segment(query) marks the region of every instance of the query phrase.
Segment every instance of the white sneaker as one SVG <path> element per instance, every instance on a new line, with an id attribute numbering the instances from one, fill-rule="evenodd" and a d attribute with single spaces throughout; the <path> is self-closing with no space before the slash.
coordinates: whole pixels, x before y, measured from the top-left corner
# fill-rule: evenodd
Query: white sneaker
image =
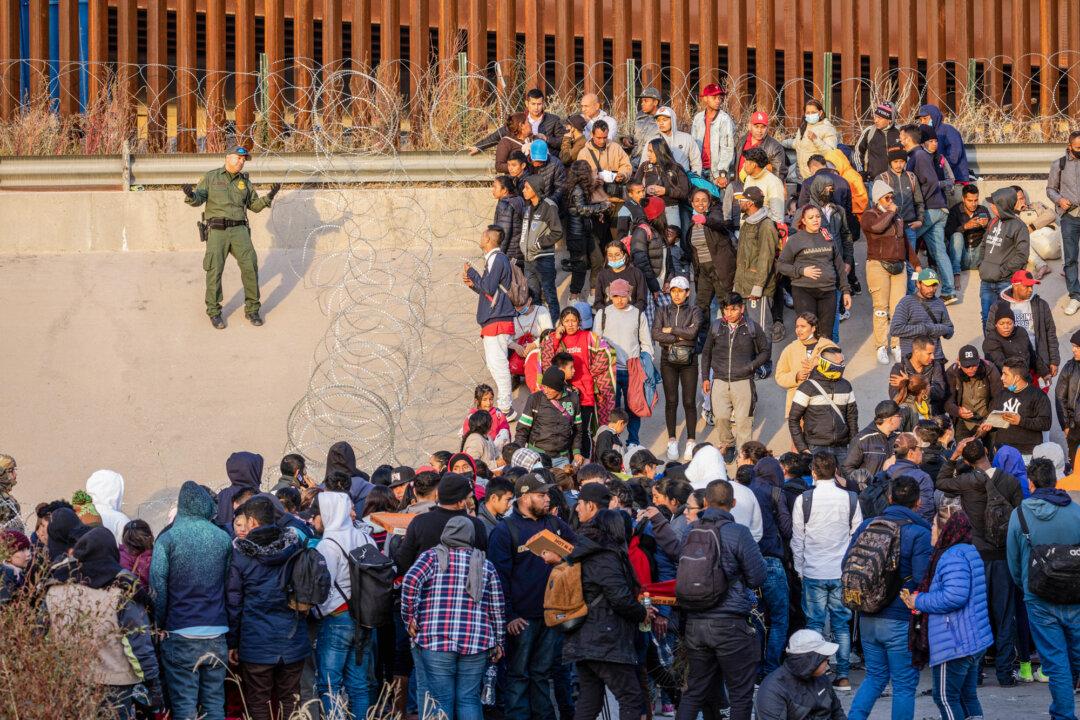
<path id="1" fill-rule="evenodd" d="M 892 348 L 892 352 L 893 362 L 897 363 L 901 362 L 901 351 L 899 345 Z"/>
<path id="2" fill-rule="evenodd" d="M 1064 311 L 1066 315 L 1073 315 L 1080 311 L 1080 300 L 1074 299 L 1076 298 L 1071 298 L 1066 306 Z"/>
<path id="3" fill-rule="evenodd" d="M 678 440 L 673 438 L 668 440 L 666 458 L 670 461 L 674 461 L 678 459 Z"/>
<path id="4" fill-rule="evenodd" d="M 682 457 L 682 462 L 688 463 L 692 460 L 693 456 L 693 452 L 696 446 L 696 442 L 693 440 L 688 440 L 685 447 Z"/>
<path id="5" fill-rule="evenodd" d="M 879 346 L 877 350 L 877 362 L 883 365 L 887 365 L 891 362 L 888 350 L 885 346 Z"/>

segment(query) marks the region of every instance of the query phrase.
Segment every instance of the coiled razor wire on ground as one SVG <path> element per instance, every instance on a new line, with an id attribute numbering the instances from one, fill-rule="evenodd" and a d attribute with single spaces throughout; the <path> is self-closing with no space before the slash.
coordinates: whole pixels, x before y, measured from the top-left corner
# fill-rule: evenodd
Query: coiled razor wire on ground
<path id="1" fill-rule="evenodd" d="M 419 188 L 361 192 L 329 183 L 317 196 L 334 219 L 311 230 L 303 240 L 295 272 L 304 272 L 305 284 L 318 292 L 321 306 L 330 323 L 313 356 L 309 384 L 287 419 L 288 452 L 301 452 L 313 466 L 320 466 L 330 444 L 345 439 L 353 445 L 366 468 L 385 462 L 416 464 L 438 449 L 457 449 L 449 444 L 471 400 L 476 383 L 487 380 L 474 316 L 476 295 L 463 285 L 459 271 L 466 258 L 447 250 L 462 232 L 487 222 L 460 209 L 433 218 Z M 322 128 L 316 126 L 311 139 L 320 160 L 328 164 L 342 152 Z M 317 241 L 330 230 L 342 238 L 343 248 L 329 251 L 316 248 Z M 372 76 L 341 73 L 340 81 L 376 82 Z M 377 135 L 381 129 L 368 125 L 358 131 Z M 384 153 L 394 152 L 389 142 Z"/>

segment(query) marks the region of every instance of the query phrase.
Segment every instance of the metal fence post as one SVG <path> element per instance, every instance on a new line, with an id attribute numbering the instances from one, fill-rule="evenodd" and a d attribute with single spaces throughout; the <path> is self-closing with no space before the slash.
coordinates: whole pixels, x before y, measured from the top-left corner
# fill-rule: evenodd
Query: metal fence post
<path id="1" fill-rule="evenodd" d="M 823 97 L 824 113 L 826 118 L 832 118 L 832 95 L 833 73 L 833 54 L 830 50 L 823 54 Z"/>
<path id="2" fill-rule="evenodd" d="M 627 77 L 626 82 L 627 115 L 624 127 L 628 128 L 632 131 L 634 123 L 636 119 L 636 61 L 632 58 L 626 59 L 626 73 Z"/>
<path id="3" fill-rule="evenodd" d="M 265 122 L 269 113 L 269 103 L 268 86 L 269 64 L 267 52 L 259 53 L 258 82 L 257 91 L 259 99 L 259 112 Z"/>
<path id="4" fill-rule="evenodd" d="M 458 52 L 457 57 L 459 87 L 459 91 L 463 104 L 467 98 L 468 85 L 468 61 L 466 52 Z"/>
<path id="5" fill-rule="evenodd" d="M 977 100 L 977 79 L 976 75 L 977 67 L 977 62 L 975 58 L 969 58 L 967 71 L 968 81 L 966 90 L 967 96 L 968 107 L 973 107 Z"/>

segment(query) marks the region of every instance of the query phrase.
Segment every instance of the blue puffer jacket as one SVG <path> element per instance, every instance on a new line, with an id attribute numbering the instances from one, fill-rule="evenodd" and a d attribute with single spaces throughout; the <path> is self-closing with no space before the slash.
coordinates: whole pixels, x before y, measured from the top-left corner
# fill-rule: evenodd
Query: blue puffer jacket
<path id="1" fill-rule="evenodd" d="M 271 665 L 281 662 L 288 664 L 305 659 L 311 652 L 304 615 L 288 608 L 288 600 L 281 581 L 283 567 L 288 559 L 303 548 L 303 539 L 295 529 L 269 525 L 254 529 L 244 538 L 235 540 L 227 588 L 227 604 L 229 619 L 228 646 L 239 650 L 239 657 L 242 662 Z"/>
<path id="2" fill-rule="evenodd" d="M 930 665 L 935 666 L 947 661 L 974 655 L 994 643 L 989 620 L 985 577 L 982 560 L 972 544 L 958 544 L 946 550 L 939 560 L 928 592 L 917 594 L 915 603 L 916 609 L 929 614 Z"/>

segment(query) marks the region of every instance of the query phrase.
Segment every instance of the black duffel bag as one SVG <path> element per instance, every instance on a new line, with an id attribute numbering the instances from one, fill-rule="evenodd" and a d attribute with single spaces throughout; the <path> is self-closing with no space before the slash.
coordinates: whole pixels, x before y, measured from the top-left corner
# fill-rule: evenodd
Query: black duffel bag
<path id="1" fill-rule="evenodd" d="M 1030 533 L 1022 506 L 1017 508 L 1018 518 L 1021 530 L 1030 548 L 1030 555 L 1028 571 L 1028 589 L 1038 597 L 1052 604 L 1080 604 L 1080 545 L 1050 544 L 1033 545 L 1031 541 Z"/>

